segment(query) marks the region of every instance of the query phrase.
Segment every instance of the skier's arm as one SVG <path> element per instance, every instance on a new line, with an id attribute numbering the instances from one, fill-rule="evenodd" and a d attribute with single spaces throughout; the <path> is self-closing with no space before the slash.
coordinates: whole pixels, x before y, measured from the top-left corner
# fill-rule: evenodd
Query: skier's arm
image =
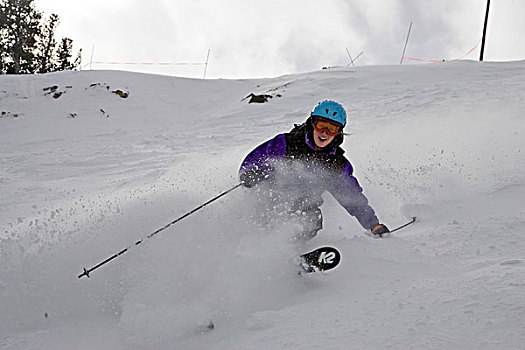
<path id="1" fill-rule="evenodd" d="M 363 228 L 370 230 L 374 229 L 380 223 L 374 211 L 368 203 L 368 200 L 362 192 L 363 190 L 358 181 L 353 175 L 353 169 L 351 164 L 347 161 L 343 170 L 336 180 L 330 192 L 334 197 L 347 211 L 351 215 L 357 218 L 357 219 Z"/>
<path id="2" fill-rule="evenodd" d="M 260 145 L 248 154 L 242 163 L 239 171 L 240 181 L 247 187 L 251 187 L 270 175 L 273 169 L 271 162 L 272 159 L 284 157 L 286 153 L 286 143 L 284 134 L 280 134 L 272 139 Z"/>

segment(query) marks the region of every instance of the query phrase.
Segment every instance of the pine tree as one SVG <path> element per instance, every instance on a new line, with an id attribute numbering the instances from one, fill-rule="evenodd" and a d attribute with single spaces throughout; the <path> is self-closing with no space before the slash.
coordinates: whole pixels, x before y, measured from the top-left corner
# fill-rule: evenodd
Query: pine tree
<path id="1" fill-rule="evenodd" d="M 0 74 L 18 74 L 45 73 L 60 70 L 73 69 L 80 66 L 81 50 L 79 50 L 76 60 L 72 63 L 72 38 L 63 38 L 58 48 L 55 38 L 55 30 L 59 23 L 59 15 L 53 14 L 46 20 L 42 21 L 42 13 L 36 10 L 33 5 L 33 0 L 0 0 Z"/>
<path id="2" fill-rule="evenodd" d="M 37 66 L 37 73 L 46 73 L 55 70 L 55 64 L 53 56 L 56 48 L 55 31 L 56 28 L 59 23 L 59 18 L 57 14 L 52 14 L 47 21 L 42 24 L 41 29 L 41 36 L 38 42 Z"/>
<path id="3" fill-rule="evenodd" d="M 37 11 L 33 5 L 33 0 L 0 0 L 0 49 L 2 50 L 0 56 L 3 62 L 2 67 L 4 71 L 16 74 L 31 73 L 35 72 L 36 65 L 35 58 L 35 53 L 37 45 L 37 39 L 41 31 L 40 23 L 42 16 L 41 12 Z"/>
<path id="4" fill-rule="evenodd" d="M 81 69 L 82 55 L 82 48 L 80 48 L 77 54 L 77 56 L 74 63 L 74 67 L 80 69 Z"/>
<path id="5" fill-rule="evenodd" d="M 0 74 L 1 74 L 5 73 L 6 69 L 6 64 L 4 64 L 5 61 L 7 57 L 7 48 L 4 42 L 4 36 L 7 29 L 7 21 L 6 14 L 4 10 L 4 3 L 0 1 Z"/>
<path id="6" fill-rule="evenodd" d="M 68 38 L 63 38 L 58 48 L 56 56 L 56 70 L 60 71 L 67 70 L 71 70 L 75 68 L 74 62 L 72 62 L 72 39 Z"/>

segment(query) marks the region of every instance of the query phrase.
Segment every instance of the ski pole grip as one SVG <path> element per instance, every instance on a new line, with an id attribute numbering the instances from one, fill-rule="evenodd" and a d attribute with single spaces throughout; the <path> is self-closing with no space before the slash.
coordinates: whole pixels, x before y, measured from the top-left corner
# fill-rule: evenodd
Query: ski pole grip
<path id="1" fill-rule="evenodd" d="M 412 220 L 409 222 L 390 231 L 390 233 L 394 232 L 403 228 L 415 222 L 417 218 L 418 217 L 412 217 Z"/>

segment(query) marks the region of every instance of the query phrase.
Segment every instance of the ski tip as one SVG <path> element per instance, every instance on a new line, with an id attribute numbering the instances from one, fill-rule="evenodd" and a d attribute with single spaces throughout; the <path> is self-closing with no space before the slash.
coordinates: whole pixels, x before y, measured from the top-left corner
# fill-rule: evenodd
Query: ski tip
<path id="1" fill-rule="evenodd" d="M 339 263 L 341 259 L 341 254 L 335 247 L 326 246 L 314 250 L 310 252 L 303 254 L 299 257 L 299 265 L 302 269 L 301 273 L 306 273 L 321 272 L 330 270 L 336 267 Z"/>

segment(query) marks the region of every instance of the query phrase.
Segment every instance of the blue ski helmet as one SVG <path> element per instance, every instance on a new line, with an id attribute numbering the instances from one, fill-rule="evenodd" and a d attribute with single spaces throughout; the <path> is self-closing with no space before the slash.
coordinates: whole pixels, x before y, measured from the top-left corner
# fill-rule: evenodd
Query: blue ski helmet
<path id="1" fill-rule="evenodd" d="M 324 100 L 316 105 L 312 111 L 310 116 L 317 116 L 328 119 L 340 124 L 344 127 L 346 124 L 346 112 L 344 108 L 340 103 L 330 100 Z"/>

